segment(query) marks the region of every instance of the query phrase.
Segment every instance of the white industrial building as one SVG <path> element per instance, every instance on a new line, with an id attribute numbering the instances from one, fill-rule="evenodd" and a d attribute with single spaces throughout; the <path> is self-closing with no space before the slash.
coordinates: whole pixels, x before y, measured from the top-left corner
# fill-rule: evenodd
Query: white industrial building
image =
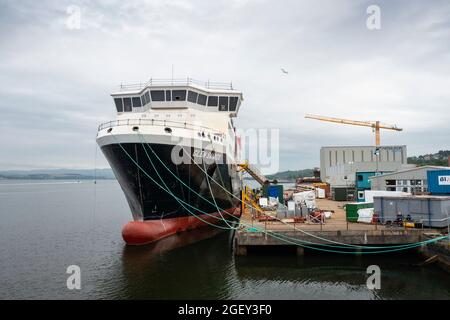
<path id="1" fill-rule="evenodd" d="M 321 180 L 330 184 L 332 188 L 339 187 L 355 187 L 356 172 L 368 172 L 381 173 L 392 172 L 408 168 L 407 162 L 406 145 L 399 145 L 397 146 L 332 146 L 322 147 L 320 151 L 320 168 Z"/>
<path id="2" fill-rule="evenodd" d="M 395 191 L 400 191 L 418 194 L 428 192 L 427 171 L 434 170 L 450 169 L 450 167 L 434 166 L 422 166 L 396 172 L 384 174 L 379 176 L 370 177 L 372 190 Z"/>

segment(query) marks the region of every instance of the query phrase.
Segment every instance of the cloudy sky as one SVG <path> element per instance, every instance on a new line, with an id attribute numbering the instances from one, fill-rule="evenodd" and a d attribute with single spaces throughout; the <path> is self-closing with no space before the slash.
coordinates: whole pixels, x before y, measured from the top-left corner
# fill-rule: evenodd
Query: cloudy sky
<path id="1" fill-rule="evenodd" d="M 180 1 L 155 0 L 149 1 L 50 1 L 0 0 L 0 169 L 67 168 L 90 168 L 94 166 L 96 125 L 114 118 L 114 107 L 109 93 L 120 83 L 135 82 L 153 77 L 169 78 L 173 63 L 175 77 L 191 77 L 202 80 L 231 81 L 244 93 L 245 99 L 237 124 L 241 128 L 280 128 L 280 169 L 296 169 L 318 166 L 320 145 L 373 145 L 374 137 L 369 128 L 346 126 L 304 119 L 304 114 L 309 113 L 364 120 L 378 120 L 404 127 L 404 132 L 382 131 L 382 144 L 407 144 L 409 156 L 450 148 L 450 3 L 446 1 L 298 1 L 229 0 Z M 369 30 L 366 25 L 368 5 L 377 4 L 381 10 L 381 30 Z M 68 28 L 68 19 L 71 5 L 81 9 L 80 29 Z M 107 163 L 99 152 L 97 166 L 106 167 Z M 289 75 L 282 74 L 280 68 L 288 69 Z"/>

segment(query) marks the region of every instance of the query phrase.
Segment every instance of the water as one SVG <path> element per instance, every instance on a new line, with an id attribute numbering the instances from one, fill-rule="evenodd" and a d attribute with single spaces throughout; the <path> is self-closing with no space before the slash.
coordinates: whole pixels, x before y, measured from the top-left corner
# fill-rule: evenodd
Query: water
<path id="1" fill-rule="evenodd" d="M 129 209 L 117 181 L 99 181 L 96 186 L 90 181 L 75 183 L 52 181 L 0 181 L 0 299 L 88 299 L 275 299 L 404 299 L 409 298 L 450 299 L 450 278 L 446 273 L 432 266 L 425 268 L 412 268 L 406 265 L 420 261 L 418 257 L 410 253 L 368 257 L 328 255 L 309 253 L 303 258 L 279 254 L 259 255 L 235 258 L 230 251 L 230 234 L 202 230 L 168 238 L 154 245 L 142 247 L 126 247 L 121 238 L 121 226 L 130 219 Z M 371 291 L 366 288 L 366 266 L 377 263 L 382 269 L 381 290 Z M 66 286 L 66 268 L 70 265 L 77 265 L 81 267 L 82 290 L 68 290 Z"/>

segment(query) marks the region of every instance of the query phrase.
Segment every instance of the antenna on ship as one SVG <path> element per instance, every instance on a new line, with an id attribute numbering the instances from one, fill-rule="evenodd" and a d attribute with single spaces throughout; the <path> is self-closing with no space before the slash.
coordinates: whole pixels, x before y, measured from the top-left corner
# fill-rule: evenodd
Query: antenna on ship
<path id="1" fill-rule="evenodd" d="M 172 63 L 171 76 L 171 80 L 173 86 L 174 72 L 174 66 Z"/>

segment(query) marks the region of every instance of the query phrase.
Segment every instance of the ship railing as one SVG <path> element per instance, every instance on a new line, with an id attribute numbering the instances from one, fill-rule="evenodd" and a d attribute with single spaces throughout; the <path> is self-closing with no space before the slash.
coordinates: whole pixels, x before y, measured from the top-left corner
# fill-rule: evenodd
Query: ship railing
<path id="1" fill-rule="evenodd" d="M 136 90 L 140 90 L 152 86 L 184 86 L 195 85 L 203 87 L 210 89 L 227 90 L 233 90 L 233 86 L 232 82 L 227 83 L 225 82 L 219 82 L 201 81 L 187 77 L 188 78 L 165 79 L 160 79 L 150 78 L 147 82 L 143 82 L 128 84 L 120 84 L 120 91 Z"/>
<path id="2" fill-rule="evenodd" d="M 216 136 L 221 136 L 219 137 L 224 138 L 224 134 L 220 131 L 215 129 L 204 126 L 194 124 L 187 122 L 173 121 L 169 120 L 149 119 L 143 119 L 123 119 L 115 120 L 103 123 L 98 126 L 98 131 L 109 128 L 120 126 L 154 126 L 169 127 L 180 128 L 198 131 L 200 134 L 205 132 L 207 133 L 211 133 Z"/>

